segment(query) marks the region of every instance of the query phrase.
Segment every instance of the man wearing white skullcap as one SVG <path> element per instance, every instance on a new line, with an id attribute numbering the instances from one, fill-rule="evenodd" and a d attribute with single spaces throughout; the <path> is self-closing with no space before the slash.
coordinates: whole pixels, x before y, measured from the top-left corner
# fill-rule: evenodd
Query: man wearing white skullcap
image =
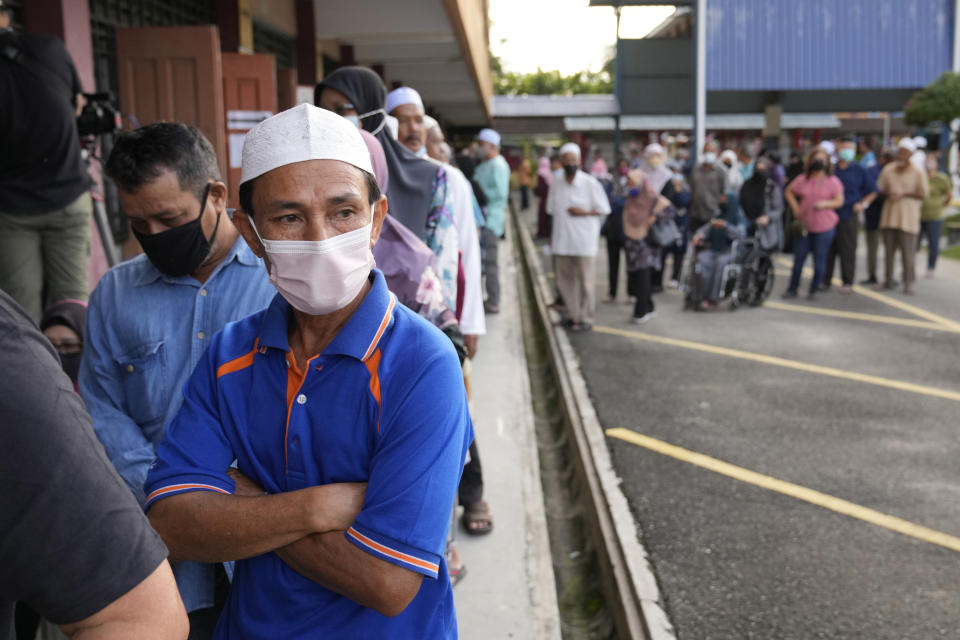
<path id="1" fill-rule="evenodd" d="M 422 100 L 418 92 L 410 87 L 400 87 L 390 92 L 387 97 L 386 112 L 397 119 L 397 140 L 417 156 L 423 158 L 426 154 L 426 139 L 425 112 Z"/>
<path id="2" fill-rule="evenodd" d="M 893 289 L 894 260 L 897 250 L 901 251 L 904 291 L 908 294 L 914 294 L 915 268 L 915 256 L 920 228 L 922 204 L 930 189 L 926 172 L 912 163 L 911 158 L 917 151 L 916 143 L 908 137 L 903 137 L 898 144 L 896 159 L 884 167 L 877 181 L 877 190 L 885 196 L 879 227 L 885 246 L 885 281 L 877 286 L 878 289 Z"/>
<path id="3" fill-rule="evenodd" d="M 483 261 L 487 295 L 484 308 L 487 313 L 495 314 L 499 313 L 500 297 L 498 262 L 498 244 L 505 231 L 505 215 L 509 194 L 510 170 L 509 165 L 500 153 L 500 135 L 492 129 L 484 128 L 477 135 L 479 147 L 478 158 L 480 162 L 474 171 L 474 179 L 480 186 L 488 200 L 485 225 L 483 233 L 484 256 Z"/>
<path id="4" fill-rule="evenodd" d="M 237 560 L 228 600 L 214 637 L 350 637 L 455 638 L 457 633 L 451 586 L 443 556 L 450 511 L 472 431 L 457 355 L 445 335 L 394 299 L 370 253 L 388 208 L 372 174 L 369 152 L 355 125 L 334 113 L 303 104 L 261 122 L 248 133 L 244 146 L 238 228 L 253 251 L 263 258 L 278 294 L 266 310 L 235 323 L 216 335 L 184 390 L 184 404 L 170 425 L 146 482 L 148 516 L 175 558 L 217 562 Z"/>
<path id="5" fill-rule="evenodd" d="M 566 307 L 558 309 L 564 314 L 563 323 L 574 331 L 590 330 L 594 319 L 595 305 L 595 260 L 598 249 L 598 239 L 605 216 L 611 212 L 609 201 L 601 184 L 596 178 L 580 170 L 581 153 L 579 146 L 573 143 L 566 143 L 559 149 L 564 173 L 563 179 L 553 181 L 547 197 L 546 212 L 553 217 L 551 244 L 552 252 L 555 257 L 555 282 Z"/>

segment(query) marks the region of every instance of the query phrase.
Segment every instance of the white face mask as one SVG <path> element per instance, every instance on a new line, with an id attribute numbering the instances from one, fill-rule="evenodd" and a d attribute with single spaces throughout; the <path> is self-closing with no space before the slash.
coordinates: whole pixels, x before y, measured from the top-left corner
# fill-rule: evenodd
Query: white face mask
<path id="1" fill-rule="evenodd" d="M 427 154 L 427 149 L 425 144 L 419 148 L 414 154 L 419 158 L 424 158 Z"/>
<path id="2" fill-rule="evenodd" d="M 311 315 L 325 315 L 344 308 L 359 294 L 375 263 L 370 246 L 372 222 L 359 229 L 321 241 L 284 241 L 263 239 L 249 216 L 251 225 L 263 245 L 270 262 L 269 279 L 279 292 L 295 309 Z"/>

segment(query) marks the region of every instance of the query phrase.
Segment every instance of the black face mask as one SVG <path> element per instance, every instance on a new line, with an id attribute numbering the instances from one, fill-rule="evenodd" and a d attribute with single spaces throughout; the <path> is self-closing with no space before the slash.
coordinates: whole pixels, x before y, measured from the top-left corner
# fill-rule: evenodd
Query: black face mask
<path id="1" fill-rule="evenodd" d="M 564 172 L 567 177 L 571 177 L 575 176 L 578 170 L 578 165 L 568 165 L 564 164 L 563 167 Z"/>
<path id="2" fill-rule="evenodd" d="M 210 187 L 209 183 L 205 189 L 201 204 L 200 213 L 196 219 L 183 225 L 156 234 L 142 234 L 134 230 L 132 231 L 152 264 L 163 273 L 172 277 L 177 277 L 191 274 L 197 270 L 210 253 L 211 243 L 203 233 L 202 224 L 202 217 Z M 215 238 L 220 219 L 219 212 L 211 238 Z"/>
<path id="3" fill-rule="evenodd" d="M 68 376 L 73 383 L 77 382 L 82 355 L 81 351 L 76 353 L 64 354 L 59 354 L 63 370 Z"/>
<path id="4" fill-rule="evenodd" d="M 766 180 L 768 176 L 768 171 L 765 169 L 755 169 L 753 175 L 758 181 L 762 180 Z"/>
<path id="5" fill-rule="evenodd" d="M 813 172 L 823 171 L 826 167 L 825 163 L 821 160 L 814 160 L 810 165 L 810 171 Z"/>

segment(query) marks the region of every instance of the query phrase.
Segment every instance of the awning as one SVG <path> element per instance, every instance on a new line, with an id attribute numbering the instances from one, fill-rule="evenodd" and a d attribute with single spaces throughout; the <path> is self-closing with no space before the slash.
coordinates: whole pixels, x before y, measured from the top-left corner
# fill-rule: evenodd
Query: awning
<path id="1" fill-rule="evenodd" d="M 692 130 L 693 118 L 689 115 L 663 114 L 665 115 L 626 115 L 621 117 L 621 129 L 628 131 L 632 130 L 647 131 L 671 131 Z M 759 114 L 707 114 L 705 127 L 709 130 L 763 130 L 766 116 Z M 782 129 L 831 129 L 840 128 L 841 124 L 839 119 L 834 113 L 789 113 L 782 116 L 781 125 Z M 615 127 L 615 119 L 611 117 L 566 117 L 564 121 L 565 131 L 612 131 Z"/>

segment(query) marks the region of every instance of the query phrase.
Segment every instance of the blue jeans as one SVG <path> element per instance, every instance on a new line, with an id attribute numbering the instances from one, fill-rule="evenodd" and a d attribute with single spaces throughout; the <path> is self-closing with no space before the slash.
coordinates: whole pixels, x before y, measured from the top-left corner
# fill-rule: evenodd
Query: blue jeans
<path id="1" fill-rule="evenodd" d="M 831 230 L 819 233 L 809 233 L 794 239 L 794 263 L 790 282 L 789 291 L 796 292 L 799 287 L 803 266 L 808 254 L 812 252 L 814 259 L 814 275 L 810 288 L 810 293 L 814 294 L 818 290 L 826 272 L 827 256 L 835 234 L 835 228 Z"/>
<path id="2" fill-rule="evenodd" d="M 928 262 L 928 269 L 932 271 L 935 267 L 939 255 L 940 247 L 940 241 L 943 224 L 943 219 L 938 220 L 928 221 L 921 222 L 921 229 L 918 237 L 917 248 L 919 251 L 923 237 L 927 238 L 929 247 Z"/>

